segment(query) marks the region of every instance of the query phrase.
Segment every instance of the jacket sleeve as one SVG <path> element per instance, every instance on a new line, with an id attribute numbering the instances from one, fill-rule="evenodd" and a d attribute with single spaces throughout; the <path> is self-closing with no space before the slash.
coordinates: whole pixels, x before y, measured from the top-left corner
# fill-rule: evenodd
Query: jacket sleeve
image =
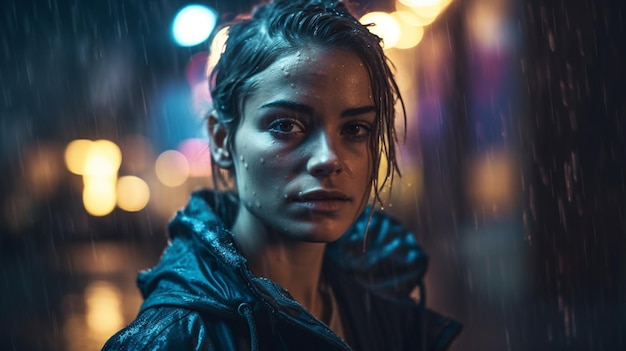
<path id="1" fill-rule="evenodd" d="M 181 308 L 169 307 L 160 307 L 145 310 L 129 325 L 114 335 L 107 341 L 102 350 L 134 350 L 138 351 L 147 350 L 216 350 L 206 324 L 198 312 Z"/>

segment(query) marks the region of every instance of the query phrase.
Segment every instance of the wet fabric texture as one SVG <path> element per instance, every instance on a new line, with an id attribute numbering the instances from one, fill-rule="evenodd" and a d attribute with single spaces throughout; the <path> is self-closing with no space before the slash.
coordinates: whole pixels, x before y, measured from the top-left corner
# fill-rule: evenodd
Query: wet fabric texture
<path id="1" fill-rule="evenodd" d="M 351 228 L 337 241 L 327 245 L 322 273 L 332 288 L 339 307 L 346 338 L 340 338 L 293 299 L 285 289 L 267 279 L 254 276 L 247 268 L 245 258 L 238 252 L 229 229 L 237 209 L 236 197 L 228 193 L 216 193 L 206 190 L 193 194 L 187 207 L 178 213 L 169 226 L 170 242 L 158 264 L 152 269 L 139 273 L 138 284 L 145 300 L 135 321 L 112 337 L 102 350 L 384 350 L 445 350 L 462 328 L 459 323 L 426 309 L 423 301 L 415 302 L 408 296 L 416 288 L 423 288 L 422 281 L 427 265 L 427 257 L 417 244 L 415 236 L 386 214 L 368 208 Z M 363 237 L 369 222 L 365 244 Z"/>

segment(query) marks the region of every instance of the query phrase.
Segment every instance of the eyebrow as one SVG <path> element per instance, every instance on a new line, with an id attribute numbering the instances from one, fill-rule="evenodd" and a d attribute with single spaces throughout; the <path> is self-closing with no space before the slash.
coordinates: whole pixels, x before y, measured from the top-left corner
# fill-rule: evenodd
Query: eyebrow
<path id="1" fill-rule="evenodd" d="M 311 106 L 291 101 L 285 100 L 277 100 L 262 105 L 261 108 L 282 108 L 311 115 L 313 114 L 314 110 Z M 341 117 L 352 117 L 374 112 L 376 112 L 376 107 L 372 105 L 353 108 L 347 109 L 341 112 Z"/>

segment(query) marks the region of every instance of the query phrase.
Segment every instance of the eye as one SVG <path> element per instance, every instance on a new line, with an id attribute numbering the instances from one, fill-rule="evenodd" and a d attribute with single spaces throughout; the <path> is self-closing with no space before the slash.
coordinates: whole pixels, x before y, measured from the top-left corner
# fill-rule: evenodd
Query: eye
<path id="1" fill-rule="evenodd" d="M 282 119 L 277 119 L 271 122 L 268 127 L 269 131 L 276 134 L 280 136 L 287 136 L 302 133 L 304 133 L 304 126 L 298 121 L 294 119 L 286 118 L 280 118 Z"/>
<path id="2" fill-rule="evenodd" d="M 362 139 L 366 139 L 370 135 L 372 131 L 372 127 L 368 123 L 362 122 L 352 122 L 345 125 L 342 129 L 341 134 L 351 138 Z"/>

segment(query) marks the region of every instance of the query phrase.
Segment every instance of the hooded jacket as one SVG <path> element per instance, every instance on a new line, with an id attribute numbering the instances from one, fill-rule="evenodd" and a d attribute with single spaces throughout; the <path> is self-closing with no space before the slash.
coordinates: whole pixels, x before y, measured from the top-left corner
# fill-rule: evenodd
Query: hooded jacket
<path id="1" fill-rule="evenodd" d="M 294 300 L 285 289 L 267 279 L 255 276 L 246 266 L 246 259 L 239 253 L 229 229 L 237 209 L 236 196 L 201 191 L 193 194 L 187 207 L 178 213 L 169 225 L 170 241 L 160 261 L 153 269 L 139 273 L 138 284 L 145 300 L 135 321 L 112 337 L 102 350 L 393 350 L 445 350 L 460 331 L 460 324 L 425 308 L 422 280 L 427 264 L 427 257 L 417 244 L 414 235 L 384 213 L 367 209 L 350 229 L 338 241 L 327 244 L 322 271 L 336 298 L 349 345 Z M 417 286 L 421 291 L 422 301 L 415 302 L 409 296 Z M 367 242 L 363 242 L 367 228 Z"/>

